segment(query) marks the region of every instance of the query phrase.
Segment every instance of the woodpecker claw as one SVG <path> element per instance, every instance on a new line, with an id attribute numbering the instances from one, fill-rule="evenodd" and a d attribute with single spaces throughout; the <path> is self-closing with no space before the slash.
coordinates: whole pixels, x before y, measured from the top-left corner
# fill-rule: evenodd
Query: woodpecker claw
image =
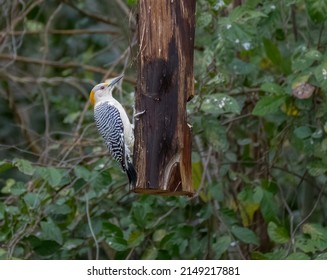
<path id="1" fill-rule="evenodd" d="M 136 118 L 139 116 L 145 113 L 147 111 L 145 110 L 144 110 L 140 112 L 136 113 L 135 108 L 133 105 L 133 121 L 132 126 L 134 130 L 135 126 L 135 120 L 139 120 L 139 118 Z"/>
<path id="2" fill-rule="evenodd" d="M 138 120 L 138 118 L 137 117 L 144 114 L 146 111 L 147 110 L 144 110 L 135 114 L 134 115 L 134 119 Z"/>

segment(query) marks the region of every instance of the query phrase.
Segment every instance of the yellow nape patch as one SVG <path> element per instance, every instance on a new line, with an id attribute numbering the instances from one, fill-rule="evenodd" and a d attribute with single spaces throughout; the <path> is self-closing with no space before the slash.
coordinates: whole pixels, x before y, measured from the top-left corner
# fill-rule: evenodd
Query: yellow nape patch
<path id="1" fill-rule="evenodd" d="M 95 94 L 93 90 L 91 90 L 89 97 L 90 104 L 93 106 L 95 105 Z"/>

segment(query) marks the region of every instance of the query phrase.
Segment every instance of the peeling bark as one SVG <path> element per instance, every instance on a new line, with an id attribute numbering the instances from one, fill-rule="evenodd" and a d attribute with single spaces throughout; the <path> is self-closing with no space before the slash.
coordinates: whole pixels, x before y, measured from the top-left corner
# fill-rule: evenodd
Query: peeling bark
<path id="1" fill-rule="evenodd" d="M 194 91 L 193 72 L 193 58 L 195 23 L 195 0 L 181 0 L 177 1 L 169 0 L 139 0 L 138 27 L 138 80 L 136 94 L 136 112 L 145 110 L 145 114 L 141 115 L 135 125 L 135 145 L 134 160 L 138 176 L 137 184 L 133 188 L 133 192 L 156 193 L 170 195 L 193 195 L 191 168 L 191 129 L 187 123 L 186 104 L 193 96 Z"/>

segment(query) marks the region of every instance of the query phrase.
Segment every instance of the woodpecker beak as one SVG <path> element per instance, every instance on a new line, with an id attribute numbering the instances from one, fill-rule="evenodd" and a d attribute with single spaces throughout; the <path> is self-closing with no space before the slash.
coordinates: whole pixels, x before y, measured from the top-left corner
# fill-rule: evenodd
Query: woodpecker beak
<path id="1" fill-rule="evenodd" d="M 122 75 L 118 76 L 119 77 L 113 79 L 110 83 L 109 85 L 110 87 L 114 87 L 123 77 L 125 75 Z"/>

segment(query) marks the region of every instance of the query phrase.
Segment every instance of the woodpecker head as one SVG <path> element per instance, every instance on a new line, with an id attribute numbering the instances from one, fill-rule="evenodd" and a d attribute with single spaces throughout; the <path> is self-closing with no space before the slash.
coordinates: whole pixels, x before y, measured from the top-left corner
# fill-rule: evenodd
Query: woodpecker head
<path id="1" fill-rule="evenodd" d="M 111 96 L 112 92 L 112 91 L 117 83 L 123 78 L 123 75 L 122 75 L 107 81 L 103 83 L 101 83 L 97 85 L 91 90 L 89 98 L 91 105 L 94 106 L 97 102 L 105 99 L 110 96 Z"/>

